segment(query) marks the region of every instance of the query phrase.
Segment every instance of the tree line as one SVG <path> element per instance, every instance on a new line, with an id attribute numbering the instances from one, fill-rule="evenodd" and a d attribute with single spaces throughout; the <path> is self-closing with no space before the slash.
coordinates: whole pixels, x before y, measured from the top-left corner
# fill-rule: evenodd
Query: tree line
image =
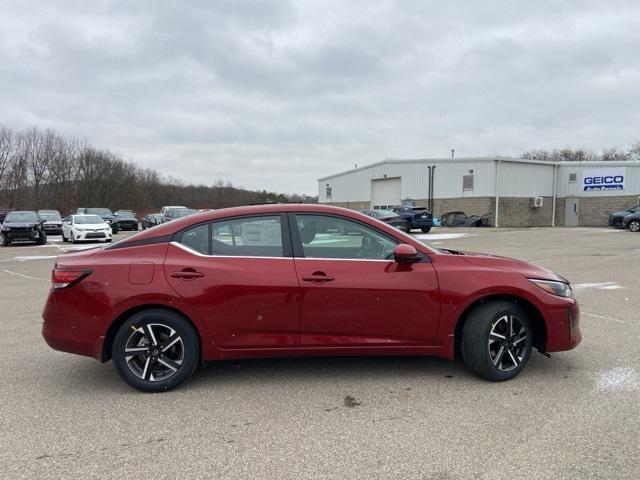
<path id="1" fill-rule="evenodd" d="M 163 176 L 154 169 L 142 168 L 107 149 L 98 149 L 88 144 L 86 140 L 61 135 L 50 129 L 27 128 L 18 132 L 0 124 L 0 208 L 29 209 L 56 209 L 65 214 L 70 213 L 79 207 L 104 207 L 114 209 L 132 209 L 139 213 L 155 212 L 163 205 L 186 205 L 193 208 L 219 208 L 256 203 L 285 202 L 316 202 L 318 198 L 294 194 L 288 195 L 265 191 L 252 191 L 237 187 L 218 179 L 211 185 L 193 185 Z"/>
<path id="2" fill-rule="evenodd" d="M 617 161 L 640 160 L 640 142 L 635 142 L 629 149 L 621 149 L 615 148 L 605 149 L 600 152 L 580 148 L 574 149 L 569 147 L 561 149 L 546 150 L 542 149 L 536 149 L 525 152 L 522 157 L 527 159 L 553 162 L 566 161 Z"/>

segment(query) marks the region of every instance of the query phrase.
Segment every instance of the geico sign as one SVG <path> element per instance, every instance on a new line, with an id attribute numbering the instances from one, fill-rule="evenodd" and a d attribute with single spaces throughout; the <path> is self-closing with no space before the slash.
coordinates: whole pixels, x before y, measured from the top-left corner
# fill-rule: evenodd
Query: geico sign
<path id="1" fill-rule="evenodd" d="M 624 184 L 624 175 L 616 175 L 614 176 L 610 175 L 606 176 L 584 177 L 584 185 L 598 185 Z"/>
<path id="2" fill-rule="evenodd" d="M 586 169 L 583 171 L 582 182 L 583 191 L 595 191 L 618 190 L 624 190 L 625 186 L 626 167 L 614 167 L 612 168 L 604 168 Z"/>

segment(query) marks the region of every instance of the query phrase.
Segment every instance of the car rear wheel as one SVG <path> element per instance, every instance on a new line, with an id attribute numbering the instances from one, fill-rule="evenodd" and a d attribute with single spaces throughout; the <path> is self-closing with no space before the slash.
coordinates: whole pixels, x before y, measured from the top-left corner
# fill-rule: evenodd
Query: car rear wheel
<path id="1" fill-rule="evenodd" d="M 633 232 L 640 232 L 640 220 L 634 220 L 629 223 L 629 230 Z"/>
<path id="2" fill-rule="evenodd" d="M 160 309 L 149 309 L 137 313 L 124 322 L 117 332 L 113 343 L 112 356 L 116 370 L 123 380 L 132 387 L 145 392 L 158 392 L 170 390 L 180 385 L 191 376 L 197 366 L 200 356 L 200 350 L 198 338 L 193 328 L 188 321 L 176 313 Z"/>
<path id="3" fill-rule="evenodd" d="M 430 227 L 426 228 L 421 228 L 421 231 L 424 233 L 429 233 L 431 229 Z"/>
<path id="4" fill-rule="evenodd" d="M 498 301 L 480 305 L 471 312 L 464 325 L 461 348 L 463 359 L 467 367 L 476 374 L 488 380 L 495 381 L 509 380 L 519 374 L 528 361 L 532 347 L 533 336 L 531 326 L 524 310 L 514 302 Z"/>

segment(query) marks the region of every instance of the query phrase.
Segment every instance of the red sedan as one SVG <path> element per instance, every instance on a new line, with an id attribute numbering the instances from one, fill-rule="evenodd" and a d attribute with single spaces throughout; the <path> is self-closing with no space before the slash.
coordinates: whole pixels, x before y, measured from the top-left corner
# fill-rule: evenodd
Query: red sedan
<path id="1" fill-rule="evenodd" d="M 511 379 L 524 368 L 533 346 L 543 353 L 573 349 L 581 340 L 578 307 L 567 280 L 539 266 L 507 258 L 432 248 L 380 221 L 354 211 L 319 205 L 264 205 L 203 212 L 144 231 L 107 247 L 60 255 L 52 273 L 52 288 L 44 310 L 43 336 L 52 348 L 93 357 L 102 362 L 112 359 L 119 374 L 129 385 L 144 391 L 166 391 L 184 382 L 201 362 L 222 359 L 288 356 L 348 355 L 437 355 L 451 360 L 459 353 L 470 370 L 489 380 L 498 381 Z"/>

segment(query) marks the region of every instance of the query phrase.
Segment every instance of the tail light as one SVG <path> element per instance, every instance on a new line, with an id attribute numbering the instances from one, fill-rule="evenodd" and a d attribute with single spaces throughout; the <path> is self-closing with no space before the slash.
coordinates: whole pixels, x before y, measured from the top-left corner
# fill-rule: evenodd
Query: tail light
<path id="1" fill-rule="evenodd" d="M 90 274 L 91 270 L 87 269 L 69 270 L 63 270 L 55 268 L 52 272 L 52 283 L 53 289 L 60 289 L 70 287 L 78 283 Z"/>

